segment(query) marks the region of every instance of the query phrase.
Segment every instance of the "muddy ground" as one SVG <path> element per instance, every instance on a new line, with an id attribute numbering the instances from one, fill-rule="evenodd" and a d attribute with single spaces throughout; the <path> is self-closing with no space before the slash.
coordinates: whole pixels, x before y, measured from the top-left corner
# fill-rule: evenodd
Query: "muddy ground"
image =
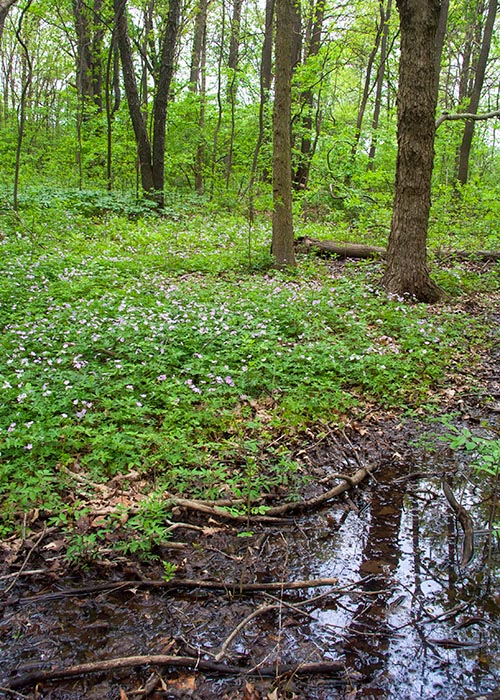
<path id="1" fill-rule="evenodd" d="M 161 559 L 177 564 L 174 580 L 164 582 L 162 565 L 106 558 L 86 571 L 61 568 L 60 532 L 34 523 L 29 537 L 14 555 L 5 553 L 0 577 L 0 696 L 59 700 L 147 698 L 177 698 L 243 700 L 391 698 L 396 700 L 500 698 L 500 563 L 498 542 L 491 530 L 492 509 L 499 506 L 495 486 L 476 473 L 462 453 L 453 451 L 438 437 L 446 428 L 418 413 L 411 418 L 377 411 L 321 436 L 304 435 L 294 454 L 312 479 L 300 497 L 306 501 L 342 483 L 351 486 L 343 494 L 303 511 L 287 513 L 277 522 L 237 521 L 183 507 L 175 509 L 175 545 L 159 552 Z M 474 388 L 450 386 L 443 393 L 443 412 L 455 411 L 455 423 L 497 438 L 500 427 L 500 349 L 498 344 L 486 360 Z M 443 477 L 473 522 L 474 555 L 467 563 L 465 527 L 443 492 Z M 63 677 L 74 664 L 100 664 L 110 662 L 107 668 L 98 665 L 90 672 Z M 371 472 L 356 487 L 337 475 L 358 476 L 367 466 Z"/>

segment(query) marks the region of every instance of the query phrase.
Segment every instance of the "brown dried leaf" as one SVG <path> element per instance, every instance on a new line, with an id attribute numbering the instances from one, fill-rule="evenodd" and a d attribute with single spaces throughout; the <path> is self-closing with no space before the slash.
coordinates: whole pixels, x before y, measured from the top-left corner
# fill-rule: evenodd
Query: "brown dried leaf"
<path id="1" fill-rule="evenodd" d="M 242 696 L 242 700 L 261 700 L 261 695 L 259 691 L 255 687 L 253 684 L 247 681 Z"/>

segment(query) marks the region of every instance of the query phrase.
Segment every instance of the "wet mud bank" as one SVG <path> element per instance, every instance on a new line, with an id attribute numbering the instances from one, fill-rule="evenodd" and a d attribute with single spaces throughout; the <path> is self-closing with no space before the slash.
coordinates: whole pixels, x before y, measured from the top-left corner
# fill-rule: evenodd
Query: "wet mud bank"
<path id="1" fill-rule="evenodd" d="M 231 523 L 198 513 L 189 519 L 203 530 L 185 530 L 185 548 L 162 553 L 179 566 L 173 582 L 165 583 L 160 567 L 134 565 L 60 580 L 43 575 L 20 576 L 7 592 L 8 578 L 3 579 L 0 613 L 0 696 L 62 699 L 103 698 L 220 698 L 249 700 L 291 698 L 324 699 L 393 698 L 402 700 L 495 697 L 500 685 L 500 588 L 498 543 L 488 526 L 494 496 L 470 468 L 446 448 L 429 450 L 414 443 L 427 428 L 393 419 L 352 426 L 349 434 L 326 436 L 302 452 L 315 489 L 330 487 L 337 473 L 353 474 L 362 464 L 372 464 L 375 470 L 358 486 L 308 514 L 295 514 L 276 524 Z M 463 567 L 464 530 L 442 491 L 442 476 L 448 476 L 457 497 L 474 523 L 474 558 Z M 65 677 L 64 671 L 75 664 L 95 664 L 87 672 Z M 128 664 L 103 667 L 102 662 L 140 657 Z M 496 414 L 490 414 L 492 430 L 498 430 Z M 56 668 L 62 671 L 57 679 L 48 677 Z M 292 589 L 291 582 L 305 584 Z"/>

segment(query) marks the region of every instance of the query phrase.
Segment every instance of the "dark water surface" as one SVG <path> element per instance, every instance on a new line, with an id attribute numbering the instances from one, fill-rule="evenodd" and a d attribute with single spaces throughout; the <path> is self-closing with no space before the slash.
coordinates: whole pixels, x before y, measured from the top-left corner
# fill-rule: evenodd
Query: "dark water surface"
<path id="1" fill-rule="evenodd" d="M 270 698 L 349 699 L 393 698 L 403 700 L 466 698 L 500 689 L 500 593 L 497 542 L 489 548 L 486 528 L 487 508 L 472 484 L 459 496 L 475 518 L 475 558 L 465 569 L 460 567 L 462 532 L 443 495 L 439 479 L 399 477 L 393 466 L 383 468 L 349 500 L 298 521 L 296 525 L 257 533 L 251 539 L 225 535 L 210 546 L 195 546 L 184 553 L 185 576 L 226 580 L 287 580 L 337 577 L 339 583 L 324 598 L 306 607 L 306 617 L 285 606 L 251 620 L 228 648 L 225 661 L 250 667 L 276 661 L 296 663 L 329 659 L 343 662 L 344 672 L 336 676 L 296 676 L 281 682 L 266 678 L 223 678 L 189 672 L 163 672 L 164 686 L 149 697 L 246 698 Z M 5 688 L 14 674 L 60 665 L 140 654 L 185 653 L 197 647 L 202 655 L 216 652 L 233 628 L 257 607 L 273 600 L 256 594 L 242 596 L 225 593 L 136 590 L 7 605 L 0 620 L 0 685 Z M 20 690 L 29 698 L 110 698 L 130 697 L 145 682 L 151 670 L 143 668 L 50 683 Z M 301 592 L 277 594 L 286 603 L 301 603 L 308 597 L 329 592 L 325 587 Z M 418 468 L 429 473 L 437 471 L 437 464 L 423 464 Z"/>

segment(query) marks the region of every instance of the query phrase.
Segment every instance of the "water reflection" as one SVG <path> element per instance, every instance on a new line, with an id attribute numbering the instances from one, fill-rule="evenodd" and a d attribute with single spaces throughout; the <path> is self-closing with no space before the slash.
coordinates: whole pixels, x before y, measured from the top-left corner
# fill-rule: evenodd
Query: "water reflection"
<path id="1" fill-rule="evenodd" d="M 365 593 L 354 610 L 351 622 L 345 635 L 344 651 L 347 667 L 356 671 L 363 680 L 362 686 L 358 687 L 356 698 L 385 698 L 386 694 L 381 681 L 387 669 L 391 631 L 388 621 L 388 607 L 396 589 L 396 583 L 393 575 L 399 563 L 401 551 L 398 543 L 404 498 L 404 490 L 391 491 L 387 485 L 380 483 L 373 491 L 370 506 L 370 519 L 367 538 L 362 553 L 358 576 L 364 580 L 360 587 Z"/>
<path id="2" fill-rule="evenodd" d="M 370 488 L 369 507 L 364 514 L 351 513 L 338 532 L 335 541 L 326 547 L 318 542 L 323 560 L 320 573 L 360 582 L 357 586 L 358 593 L 332 602 L 329 608 L 318 612 L 315 632 L 329 648 L 331 655 L 345 660 L 353 697 L 368 699 L 390 698 L 446 700 L 465 697 L 464 693 L 486 692 L 498 687 L 500 666 L 498 655 L 500 636 L 494 622 L 498 612 L 498 602 L 481 588 L 482 568 L 480 560 L 465 570 L 459 567 L 462 534 L 442 495 L 439 480 L 394 482 L 394 474 L 385 473 L 382 480 Z"/>

